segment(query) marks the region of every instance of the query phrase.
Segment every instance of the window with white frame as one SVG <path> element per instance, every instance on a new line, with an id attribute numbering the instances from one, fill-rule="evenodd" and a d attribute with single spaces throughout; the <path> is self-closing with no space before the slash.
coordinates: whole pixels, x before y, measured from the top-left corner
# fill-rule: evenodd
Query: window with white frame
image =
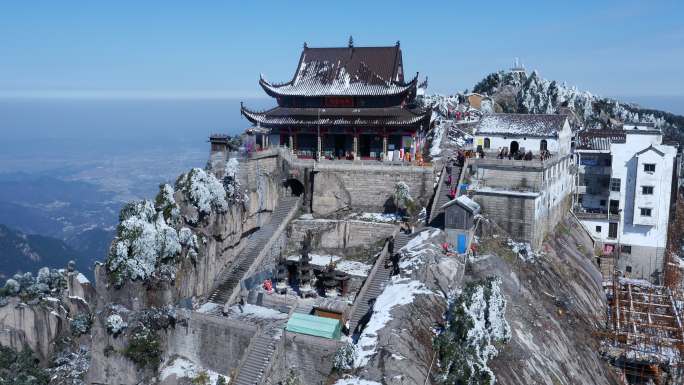
<path id="1" fill-rule="evenodd" d="M 650 164 L 644 164 L 644 171 L 650 173 L 655 172 L 656 165 L 654 164 Z"/>
<path id="2" fill-rule="evenodd" d="M 640 212 L 641 216 L 646 217 L 651 217 L 652 215 L 652 209 L 650 208 L 640 208 Z"/>

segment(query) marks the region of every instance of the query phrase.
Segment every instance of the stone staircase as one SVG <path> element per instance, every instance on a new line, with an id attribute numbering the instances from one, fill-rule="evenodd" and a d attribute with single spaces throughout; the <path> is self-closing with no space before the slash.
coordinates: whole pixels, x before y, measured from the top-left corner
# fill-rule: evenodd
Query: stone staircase
<path id="1" fill-rule="evenodd" d="M 271 327 L 254 337 L 248 348 L 247 355 L 243 360 L 236 377 L 231 383 L 235 385 L 257 385 L 263 382 L 264 376 L 273 357 L 278 343 L 282 335 L 282 328 L 276 327 Z"/>
<path id="2" fill-rule="evenodd" d="M 367 288 L 356 301 L 355 307 L 350 318 L 350 331 L 354 332 L 360 321 L 371 309 L 369 303 L 372 300 L 376 299 L 383 291 L 390 279 L 392 270 L 392 265 L 386 262 L 387 258 L 379 258 L 376 262 L 377 267 L 375 273 L 369 282 L 366 282 Z M 397 252 L 408 243 L 410 236 L 400 231 L 395 238 L 394 248 L 394 252 Z"/>
<path id="3" fill-rule="evenodd" d="M 268 243 L 275 234 L 277 230 L 290 213 L 295 209 L 299 201 L 299 197 L 281 197 L 278 202 L 277 206 L 273 212 L 270 221 L 249 236 L 247 244 L 242 252 L 239 256 L 237 262 L 223 272 L 218 279 L 219 284 L 216 288 L 209 296 L 207 301 L 222 305 L 229 300 L 235 288 L 239 285 L 241 280 Z"/>
<path id="4" fill-rule="evenodd" d="M 446 176 L 446 169 L 443 169 L 442 174 L 439 180 L 439 185 L 436 190 L 430 212 L 428 216 L 429 219 L 428 224 L 434 227 L 440 227 L 444 226 L 444 213 L 441 207 L 445 204 L 450 201 L 449 192 L 450 187 L 445 184 Z M 462 168 L 458 166 L 452 166 L 452 185 L 456 185 L 459 182 Z"/>

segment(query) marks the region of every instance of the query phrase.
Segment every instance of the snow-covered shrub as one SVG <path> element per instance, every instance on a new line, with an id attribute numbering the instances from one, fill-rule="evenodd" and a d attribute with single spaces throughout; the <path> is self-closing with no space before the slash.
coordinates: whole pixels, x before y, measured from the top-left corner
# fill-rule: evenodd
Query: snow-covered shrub
<path id="1" fill-rule="evenodd" d="M 4 288 L 7 295 L 17 295 L 20 291 L 21 287 L 18 281 L 14 279 L 11 278 L 6 281 Z"/>
<path id="2" fill-rule="evenodd" d="M 119 314 L 111 314 L 106 320 L 105 326 L 108 333 L 116 337 L 128 327 L 128 325 L 122 318 Z"/>
<path id="3" fill-rule="evenodd" d="M 130 202 L 122 208 L 120 216 L 120 223 L 117 229 L 117 238 L 111 247 L 107 261 L 107 267 L 116 285 L 121 285 L 126 277 L 132 280 L 145 279 L 151 276 L 157 266 L 174 258 L 180 254 L 181 250 L 178 234 L 175 229 L 169 226 L 166 222 L 162 212 L 157 212 L 150 201 Z"/>
<path id="4" fill-rule="evenodd" d="M 404 181 L 400 181 L 395 184 L 394 191 L 392 196 L 394 204 L 399 211 L 403 212 L 412 213 L 416 206 L 413 198 L 411 197 L 409 187 Z"/>
<path id="5" fill-rule="evenodd" d="M 446 328 L 434 339 L 434 345 L 438 353 L 441 371 L 438 377 L 440 383 L 445 384 L 490 385 L 494 384 L 496 378 L 487 363 L 499 353 L 496 345 L 507 342 L 511 336 L 510 327 L 504 317 L 506 302 L 500 289 L 501 281 L 499 277 L 491 277 L 486 279 L 468 283 L 460 294 L 454 298 L 450 299 L 450 306 L 447 315 L 448 322 Z"/>
<path id="6" fill-rule="evenodd" d="M 38 271 L 37 279 L 33 277 L 32 273 L 28 272 L 23 274 L 16 274 L 11 278 L 7 280 L 2 291 L 6 296 L 14 296 L 18 295 L 23 297 L 32 298 L 40 297 L 52 293 L 57 293 L 67 287 L 67 283 L 63 273 L 57 269 L 51 269 L 44 267 Z"/>
<path id="7" fill-rule="evenodd" d="M 90 352 L 85 346 L 81 346 L 76 352 L 63 351 L 58 353 L 55 358 L 52 367 L 46 370 L 50 373 L 51 380 L 50 385 L 86 385 L 84 379 L 90 365 Z"/>
<path id="8" fill-rule="evenodd" d="M 86 313 L 80 313 L 73 318 L 70 322 L 71 333 L 77 336 L 87 334 L 90 330 L 92 322 L 92 318 L 90 314 Z"/>
<path id="9" fill-rule="evenodd" d="M 237 202 L 242 203 L 248 201 L 248 196 L 243 192 L 238 178 L 239 164 L 236 158 L 231 158 L 226 163 L 226 168 L 225 175 L 223 179 L 223 184 L 226 194 L 226 199 L 230 202 Z"/>
<path id="10" fill-rule="evenodd" d="M 143 326 L 138 328 L 131 336 L 129 343 L 124 352 L 125 356 L 142 368 L 150 366 L 156 369 L 160 363 L 162 350 L 161 351 L 159 338 L 153 330 Z"/>
<path id="11" fill-rule="evenodd" d="M 155 199 L 155 210 L 163 213 L 164 218 L 167 223 L 178 223 L 180 218 L 180 211 L 174 197 L 174 188 L 168 184 L 163 184 L 159 186 L 159 191 Z"/>
<path id="12" fill-rule="evenodd" d="M 199 168 L 194 168 L 189 172 L 179 177 L 176 183 L 176 188 L 184 193 L 199 212 L 200 216 L 209 214 L 214 209 L 219 213 L 225 212 L 228 208 L 228 203 L 226 199 L 226 191 L 223 185 L 214 175 Z"/>
<path id="13" fill-rule="evenodd" d="M 188 227 L 183 227 L 179 232 L 179 240 L 181 245 L 188 248 L 193 249 L 198 249 L 198 242 L 197 237 Z"/>
<path id="14" fill-rule="evenodd" d="M 356 349 L 354 345 L 348 342 L 339 348 L 336 352 L 334 358 L 333 364 L 333 368 L 339 371 L 343 371 L 352 370 L 354 362 L 358 354 Z"/>

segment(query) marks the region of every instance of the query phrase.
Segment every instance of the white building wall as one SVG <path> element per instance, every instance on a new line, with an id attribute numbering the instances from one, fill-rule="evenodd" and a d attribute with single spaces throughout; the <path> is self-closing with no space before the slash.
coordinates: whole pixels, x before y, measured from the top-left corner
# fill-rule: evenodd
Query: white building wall
<path id="1" fill-rule="evenodd" d="M 550 135 L 546 137 L 531 137 L 518 135 L 490 134 L 480 134 L 476 132 L 474 135 L 474 142 L 476 146 L 482 145 L 484 149 L 485 138 L 489 138 L 490 142 L 490 150 L 498 150 L 499 148 L 506 147 L 510 149 L 511 143 L 514 141 L 518 142 L 520 149 L 525 149 L 525 151 L 531 151 L 536 154 L 540 151 L 542 139 L 547 141 L 547 150 L 555 154 L 562 156 L 570 154 L 571 150 L 571 142 L 572 132 L 569 124 L 566 120 L 562 129 L 557 136 Z"/>
<path id="2" fill-rule="evenodd" d="M 676 151 L 676 147 L 662 145 L 662 134 L 655 130 L 634 130 L 635 132 L 627 131 L 625 143 L 611 143 L 612 160 L 611 178 L 620 178 L 620 192 L 611 191 L 605 207 L 608 208 L 610 199 L 617 199 L 621 210 L 617 238 L 608 238 L 608 220 L 581 220 L 587 230 L 603 243 L 618 243 L 625 246 L 631 246 L 631 253 L 621 253 L 618 266 L 625 274 L 635 277 L 650 279 L 653 271 L 662 271 L 662 260 L 667 241 L 667 234 L 671 196 L 671 185 Z M 653 195 L 643 195 L 641 186 L 654 186 Z M 656 171 L 645 173 L 643 164 L 656 164 Z M 651 217 L 641 216 L 641 207 L 652 208 Z M 651 146 L 663 154 L 663 156 L 652 150 L 637 154 Z M 601 226 L 601 232 L 596 232 L 596 225 Z M 583 200 L 593 198 L 584 196 Z M 627 273 L 628 268 L 632 273 Z M 591 202 L 592 206 L 597 202 Z"/>

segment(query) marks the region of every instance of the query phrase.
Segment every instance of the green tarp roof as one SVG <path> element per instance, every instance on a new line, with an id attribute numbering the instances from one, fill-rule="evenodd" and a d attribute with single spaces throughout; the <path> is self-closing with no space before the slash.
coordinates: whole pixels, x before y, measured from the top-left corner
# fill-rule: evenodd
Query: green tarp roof
<path id="1" fill-rule="evenodd" d="M 294 313 L 288 321 L 286 330 L 292 332 L 332 339 L 339 339 L 341 334 L 341 325 L 339 320 L 335 319 L 298 313 Z"/>

